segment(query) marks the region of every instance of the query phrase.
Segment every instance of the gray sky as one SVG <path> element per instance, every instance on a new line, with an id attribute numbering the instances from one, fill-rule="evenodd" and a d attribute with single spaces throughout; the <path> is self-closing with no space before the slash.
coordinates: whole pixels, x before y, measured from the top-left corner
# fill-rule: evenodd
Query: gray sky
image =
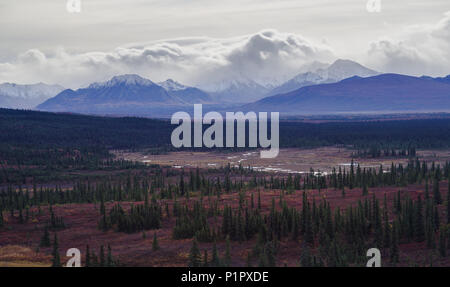
<path id="1" fill-rule="evenodd" d="M 82 13 L 67 13 L 65 0 L 0 0 L 0 82 L 8 81 L 22 83 L 38 82 L 58 83 L 68 87 L 75 87 L 95 81 L 104 80 L 115 74 L 136 72 L 155 81 L 171 78 L 190 84 L 203 84 L 207 81 L 226 81 L 237 76 L 250 78 L 258 81 L 273 80 L 281 81 L 296 74 L 311 61 L 330 62 L 337 58 L 349 58 L 383 72 L 396 72 L 416 75 L 427 74 L 435 76 L 450 74 L 450 0 L 381 0 L 381 13 L 369 13 L 366 9 L 366 0 L 271 0 L 149 0 L 82 0 Z"/>

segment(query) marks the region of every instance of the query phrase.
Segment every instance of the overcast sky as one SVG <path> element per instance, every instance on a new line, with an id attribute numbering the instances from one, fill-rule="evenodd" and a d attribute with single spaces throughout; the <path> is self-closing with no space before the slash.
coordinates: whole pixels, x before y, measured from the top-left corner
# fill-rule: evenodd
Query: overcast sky
<path id="1" fill-rule="evenodd" d="M 280 81 L 297 74 L 311 61 L 330 62 L 338 58 L 352 59 L 382 72 L 395 72 L 416 75 L 428 74 L 434 76 L 450 74 L 450 0 L 381 0 L 381 13 L 369 13 L 366 9 L 366 0 L 221 0 L 82 0 L 82 13 L 68 13 L 65 0 L 0 0 L 0 82 L 32 83 L 36 82 L 57 83 L 69 87 L 77 87 L 95 81 L 105 80 L 114 75 L 124 73 L 137 73 L 156 81 L 172 78 L 185 83 L 204 85 L 208 82 L 224 81 L 237 77 L 249 78 L 261 81 L 276 79 Z"/>

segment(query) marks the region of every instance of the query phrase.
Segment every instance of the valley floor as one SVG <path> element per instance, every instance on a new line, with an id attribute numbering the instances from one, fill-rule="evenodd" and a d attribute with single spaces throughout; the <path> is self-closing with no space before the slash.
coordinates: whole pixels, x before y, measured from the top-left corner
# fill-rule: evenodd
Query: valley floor
<path id="1" fill-rule="evenodd" d="M 329 147 L 307 149 L 291 148 L 280 149 L 278 157 L 271 159 L 261 159 L 259 152 L 254 150 L 241 152 L 192 152 L 188 151 L 172 152 L 156 155 L 144 152 L 112 151 L 116 156 L 123 159 L 142 162 L 148 164 L 156 164 L 178 168 L 190 168 L 194 167 L 205 168 L 215 168 L 224 167 L 230 164 L 231 167 L 237 167 L 240 165 L 245 168 L 250 167 L 257 171 L 261 171 L 275 173 L 287 173 L 298 174 L 309 173 L 312 167 L 315 172 L 320 171 L 325 174 L 331 172 L 333 168 L 346 167 L 350 166 L 354 150 L 350 150 L 345 148 Z M 378 158 L 354 158 L 355 167 L 359 162 L 361 168 L 377 168 L 381 165 L 385 168 L 389 168 L 392 163 L 397 164 L 401 163 L 404 165 L 408 162 L 408 158 L 388 157 L 382 157 Z M 434 162 L 441 165 L 450 160 L 450 149 L 437 149 L 435 150 L 418 150 L 417 155 L 418 159 L 429 163 Z"/>

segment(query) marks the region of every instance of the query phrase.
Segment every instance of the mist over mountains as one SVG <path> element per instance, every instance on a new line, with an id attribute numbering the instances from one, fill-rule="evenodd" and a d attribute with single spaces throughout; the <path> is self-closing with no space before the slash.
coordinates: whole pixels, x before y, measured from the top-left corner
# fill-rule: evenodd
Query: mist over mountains
<path id="1" fill-rule="evenodd" d="M 132 115 L 154 117 L 166 117 L 177 111 L 191 111 L 193 103 L 203 104 L 206 110 L 227 111 L 225 109 L 251 111 L 276 111 L 287 114 L 349 113 L 421 111 L 423 112 L 446 111 L 450 108 L 450 76 L 440 78 L 407 76 L 396 74 L 383 74 L 363 66 L 354 61 L 339 59 L 330 64 L 316 62 L 293 78 L 279 85 L 268 83 L 264 85 L 246 77 L 242 77 L 226 82 L 212 83 L 203 89 L 184 85 L 172 79 L 157 83 L 135 74 L 117 75 L 107 81 L 93 83 L 86 87 L 74 90 L 60 87 L 41 84 L 33 85 L 24 85 L 4 84 L 0 85 L 0 106 L 11 108 L 34 108 L 45 111 L 111 115 Z"/>
<path id="2" fill-rule="evenodd" d="M 4 83 L 0 85 L 0 107 L 9 108 L 17 108 L 30 109 L 35 107 L 39 104 L 52 97 L 56 95 L 64 89 L 62 86 L 56 85 L 49 85 L 42 83 L 25 85 L 10 83 Z"/>
<path id="3" fill-rule="evenodd" d="M 241 77 L 230 81 L 212 82 L 203 90 L 196 87 L 185 86 L 171 79 L 159 83 L 155 83 L 148 79 L 143 78 L 137 75 L 129 75 L 115 76 L 111 80 L 101 83 L 93 83 L 86 88 L 75 90 L 67 90 L 38 106 L 39 110 L 103 114 L 153 114 L 157 113 L 159 115 L 197 103 L 205 104 L 217 110 L 225 105 L 239 106 L 257 101 L 271 95 L 292 91 L 304 86 L 336 82 L 347 77 L 356 75 L 363 77 L 379 74 L 378 73 L 350 60 L 336 60 L 332 65 L 317 62 L 310 65 L 307 69 L 312 70 L 301 74 L 291 80 L 278 86 L 271 83 L 261 84 L 247 77 Z"/>
<path id="4" fill-rule="evenodd" d="M 322 66 L 307 72 L 301 73 L 280 86 L 275 88 L 269 92 L 266 96 L 270 96 L 290 92 L 306 86 L 308 86 L 325 83 L 334 83 L 353 76 L 365 77 L 374 76 L 380 73 L 367 68 L 353 61 L 339 59 L 327 67 L 322 64 Z"/>

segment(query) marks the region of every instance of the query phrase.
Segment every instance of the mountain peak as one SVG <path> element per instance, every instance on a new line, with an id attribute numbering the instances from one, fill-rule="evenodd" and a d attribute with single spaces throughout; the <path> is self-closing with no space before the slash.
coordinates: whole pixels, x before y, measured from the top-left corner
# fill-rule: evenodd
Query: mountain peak
<path id="1" fill-rule="evenodd" d="M 338 59 L 334 61 L 330 66 L 337 65 L 356 65 L 361 66 L 360 64 L 354 61 L 347 59 Z"/>
<path id="2" fill-rule="evenodd" d="M 330 65 L 316 62 L 307 65 L 313 69 L 302 72 L 283 84 L 271 90 L 268 96 L 272 96 L 278 94 L 283 94 L 307 86 L 326 83 L 333 83 L 356 76 L 363 78 L 378 75 L 379 73 L 373 70 L 367 68 L 354 61 L 343 59 L 338 59 Z"/>
<path id="3" fill-rule="evenodd" d="M 123 74 L 125 75 L 121 75 L 115 76 L 108 81 L 99 83 L 94 83 L 89 86 L 89 88 L 93 88 L 108 87 L 124 84 L 125 85 L 131 85 L 150 86 L 155 84 L 150 80 L 142 77 L 136 74 Z"/>
<path id="4" fill-rule="evenodd" d="M 345 59 L 338 59 L 332 63 L 328 68 L 328 70 L 343 69 L 364 69 L 373 71 L 356 62 L 351 60 Z"/>
<path id="5" fill-rule="evenodd" d="M 159 85 L 165 89 L 165 90 L 170 91 L 177 91 L 184 90 L 188 87 L 177 82 L 172 79 L 167 79 L 166 81 L 158 83 L 158 85 Z"/>
<path id="6" fill-rule="evenodd" d="M 329 79 L 333 79 L 337 81 L 357 75 L 361 77 L 368 77 L 378 75 L 379 73 L 351 60 L 343 59 L 338 59 L 327 68 L 327 70 Z"/>

